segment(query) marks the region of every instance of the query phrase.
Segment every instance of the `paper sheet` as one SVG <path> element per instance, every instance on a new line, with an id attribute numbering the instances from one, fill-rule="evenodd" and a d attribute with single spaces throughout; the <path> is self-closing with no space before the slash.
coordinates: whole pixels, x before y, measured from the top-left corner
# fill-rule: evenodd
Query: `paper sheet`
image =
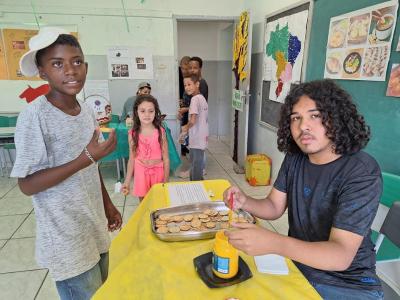
<path id="1" fill-rule="evenodd" d="M 170 201 L 170 207 L 191 204 L 201 202 L 211 201 L 202 183 L 186 183 L 184 184 L 172 184 L 168 185 L 168 189 Z"/>
<path id="2" fill-rule="evenodd" d="M 288 275 L 289 273 L 288 267 L 287 265 L 284 257 L 274 254 L 267 254 L 269 255 L 255 256 L 254 257 L 255 263 L 257 267 L 257 270 L 261 273 L 265 273 L 279 275 Z"/>

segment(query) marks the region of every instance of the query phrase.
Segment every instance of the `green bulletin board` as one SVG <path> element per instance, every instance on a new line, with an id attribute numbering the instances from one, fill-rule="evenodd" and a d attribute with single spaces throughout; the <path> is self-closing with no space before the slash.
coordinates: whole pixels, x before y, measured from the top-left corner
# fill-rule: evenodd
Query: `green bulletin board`
<path id="1" fill-rule="evenodd" d="M 399 38 L 400 28 L 399 19 L 397 22 L 392 45 L 392 50 L 386 76 L 386 81 L 382 82 L 370 81 L 361 81 L 337 80 L 337 83 L 350 93 L 357 104 L 359 110 L 364 116 L 368 125 L 371 127 L 371 139 L 365 151 L 374 156 L 383 171 L 395 174 L 400 175 L 400 98 L 386 96 L 387 82 L 389 78 L 392 63 L 400 63 L 400 52 L 396 52 L 396 46 Z M 308 57 L 306 77 L 306 81 L 322 79 L 324 74 L 324 69 L 326 49 L 330 20 L 331 17 L 343 14 L 366 7 L 384 2 L 375 0 L 359 0 L 355 1 L 341 0 L 316 0 L 314 6 Z"/>

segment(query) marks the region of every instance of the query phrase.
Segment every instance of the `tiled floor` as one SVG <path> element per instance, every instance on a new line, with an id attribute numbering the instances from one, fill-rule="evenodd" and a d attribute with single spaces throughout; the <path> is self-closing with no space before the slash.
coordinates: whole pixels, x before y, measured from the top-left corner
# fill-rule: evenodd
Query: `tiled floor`
<path id="1" fill-rule="evenodd" d="M 42 269 L 36 264 L 34 256 L 34 248 L 36 229 L 35 216 L 30 198 L 21 193 L 17 185 L 16 180 L 5 177 L 0 177 L 0 298 L 9 300 L 30 299 L 46 300 L 59 299 L 55 286 L 46 269 Z M 207 172 L 206 179 L 226 179 L 242 188 L 246 192 L 255 197 L 261 197 L 267 193 L 270 187 L 253 187 L 249 186 L 242 175 L 238 175 L 233 172 L 233 162 L 229 155 L 229 147 L 215 138 L 211 139 L 207 155 Z M 123 216 L 124 225 L 139 205 L 137 199 L 129 196 L 125 199 L 121 194 L 114 193 L 114 185 L 116 181 L 116 170 L 113 164 L 108 164 L 101 167 L 104 181 L 112 200 Z M 279 220 L 263 224 L 282 233 L 287 233 L 287 218 L 283 217 Z M 182 179 L 173 176 L 169 181 L 182 181 Z M 188 166 L 188 162 L 184 160 L 184 167 Z M 119 233 L 112 233 L 113 237 Z"/>

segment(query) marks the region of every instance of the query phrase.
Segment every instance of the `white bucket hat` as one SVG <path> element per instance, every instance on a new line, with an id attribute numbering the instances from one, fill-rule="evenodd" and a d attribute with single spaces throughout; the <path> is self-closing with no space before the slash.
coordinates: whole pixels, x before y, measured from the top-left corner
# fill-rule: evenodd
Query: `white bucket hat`
<path id="1" fill-rule="evenodd" d="M 29 41 L 29 51 L 24 54 L 21 58 L 19 63 L 22 74 L 26 76 L 34 76 L 38 74 L 38 69 L 36 63 L 36 52 L 49 46 L 56 41 L 60 34 L 70 34 L 69 32 L 61 28 L 53 27 L 44 27 L 39 30 L 38 34 L 32 37 Z"/>

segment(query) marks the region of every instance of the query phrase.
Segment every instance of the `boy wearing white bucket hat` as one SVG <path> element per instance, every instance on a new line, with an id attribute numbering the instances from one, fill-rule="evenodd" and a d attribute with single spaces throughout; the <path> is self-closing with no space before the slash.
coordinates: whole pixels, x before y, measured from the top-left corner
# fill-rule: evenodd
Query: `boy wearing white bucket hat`
<path id="1" fill-rule="evenodd" d="M 76 38 L 63 29 L 47 27 L 42 29 L 29 42 L 30 50 L 20 59 L 20 70 L 26 76 L 38 75 L 50 84 L 50 92 L 31 103 L 19 116 L 15 135 L 16 159 L 11 176 L 18 178 L 19 187 L 24 194 L 32 196 L 37 225 L 36 258 L 39 265 L 49 269 L 50 273 L 55 281 L 61 299 L 89 299 L 106 279 L 108 271 L 108 252 L 110 241 L 107 229 L 112 231 L 121 227 L 121 216 L 112 203 L 106 190 L 95 162 L 114 150 L 116 143 L 114 132 L 111 133 L 108 140 L 102 143 L 98 142 L 99 132 L 94 114 L 88 106 L 77 101 L 76 96 L 83 87 L 86 78 L 87 68 L 81 48 Z"/>

